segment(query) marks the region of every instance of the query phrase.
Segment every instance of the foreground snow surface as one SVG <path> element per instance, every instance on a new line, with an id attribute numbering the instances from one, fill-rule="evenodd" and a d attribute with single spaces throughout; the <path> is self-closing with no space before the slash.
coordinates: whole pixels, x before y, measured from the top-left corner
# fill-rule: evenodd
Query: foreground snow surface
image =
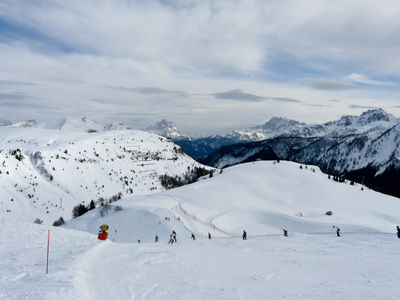
<path id="1" fill-rule="evenodd" d="M 360 186 L 334 182 L 314 167 L 302 168 L 293 163 L 258 162 L 230 168 L 212 178 L 190 185 L 157 194 L 129 198 L 104 207 L 99 207 L 69 222 L 61 228 L 51 227 L 49 274 L 45 275 L 48 226 L 0 219 L 0 299 L 400 299 L 400 289 L 398 283 L 400 264 L 398 257 L 400 241 L 394 234 L 395 226 L 400 223 L 399 199 L 377 193 Z M 100 224 L 109 224 L 109 240 L 104 242 L 97 241 L 96 233 Z M 171 245 L 167 244 L 171 230 L 177 231 L 178 243 Z M 240 235 L 244 228 L 249 232 L 247 242 L 236 236 Z M 333 225 L 342 228 L 342 236 L 337 239 Z M 282 228 L 289 229 L 289 238 L 282 237 Z M 152 242 L 156 233 L 160 236 L 160 243 Z M 192 232 L 196 234 L 196 242 L 189 239 Z M 324 215 L 327 210 L 333 210 L 333 216 Z M 212 232 L 213 239 L 207 240 L 207 232 Z"/>
<path id="2" fill-rule="evenodd" d="M 400 242 L 393 234 L 373 233 L 343 235 L 340 239 L 331 234 L 295 234 L 286 238 L 276 235 L 252 238 L 244 241 L 239 238 L 216 238 L 209 240 L 203 237 L 191 242 L 188 236 L 178 236 L 178 244 L 168 245 L 165 239 L 157 243 L 128 243 L 98 242 L 95 235 L 61 228 L 52 229 L 51 234 L 49 274 L 45 275 L 45 266 L 47 231 L 39 225 L 23 227 L 21 231 L 2 225 L 0 253 L 0 299 L 7 299 L 398 299 L 400 295 L 398 284 L 400 264 L 398 257 Z"/>

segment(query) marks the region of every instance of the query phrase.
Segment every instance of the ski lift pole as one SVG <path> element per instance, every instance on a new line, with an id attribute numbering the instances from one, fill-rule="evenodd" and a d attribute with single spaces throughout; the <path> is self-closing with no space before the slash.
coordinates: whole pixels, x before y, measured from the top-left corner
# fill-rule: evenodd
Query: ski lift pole
<path id="1" fill-rule="evenodd" d="M 47 255 L 46 270 L 46 274 L 48 274 L 48 269 L 49 253 L 49 246 L 50 234 L 50 230 L 48 230 L 48 236 L 47 251 Z"/>

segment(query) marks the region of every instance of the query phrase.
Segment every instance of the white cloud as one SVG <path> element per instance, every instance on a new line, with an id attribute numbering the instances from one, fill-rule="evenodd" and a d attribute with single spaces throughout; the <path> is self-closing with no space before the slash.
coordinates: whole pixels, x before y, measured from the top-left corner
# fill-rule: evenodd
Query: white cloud
<path id="1" fill-rule="evenodd" d="M 345 79 L 350 81 L 352 82 L 364 84 L 368 85 L 379 86 L 393 86 L 397 85 L 393 82 L 387 81 L 380 81 L 371 79 L 363 75 L 357 73 L 353 73 L 346 76 Z"/>
<path id="2" fill-rule="evenodd" d="M 36 117 L 89 114 L 99 118 L 132 120 L 134 127 L 144 127 L 162 117 L 174 120 L 185 129 L 207 131 L 229 124 L 233 127 L 256 122 L 278 115 L 309 121 L 332 119 L 350 111 L 349 103 L 360 103 L 359 99 L 367 99 L 370 106 L 395 103 L 397 91 L 384 93 L 375 87 L 393 87 L 396 82 L 370 79 L 397 76 L 400 68 L 398 34 L 400 27 L 397 0 L 387 0 L 384 5 L 373 0 L 335 1 L 324 0 L 280 1 L 246 0 L 164 1 L 127 1 L 93 0 L 72 1 L 56 0 L 25 1 L 3 0 L 0 4 L 0 20 L 8 23 L 11 33 L 0 36 L 0 93 L 6 95 L 27 95 L 22 99 L 9 99 L 0 106 L 1 117 L 16 119 L 37 113 Z M 275 71 L 284 77 L 286 70 L 270 70 L 270 65 L 281 52 L 288 53 L 317 74 L 312 76 L 307 73 L 295 82 L 278 82 L 270 80 Z M 222 91 L 231 91 L 230 97 L 268 101 L 219 101 L 214 96 Z M 327 111 L 323 105 L 332 105 L 331 98 L 341 98 Z M 247 92 L 231 93 L 239 88 Z M 354 73 L 346 76 L 350 68 Z M 346 66 L 344 73 L 339 66 Z"/>

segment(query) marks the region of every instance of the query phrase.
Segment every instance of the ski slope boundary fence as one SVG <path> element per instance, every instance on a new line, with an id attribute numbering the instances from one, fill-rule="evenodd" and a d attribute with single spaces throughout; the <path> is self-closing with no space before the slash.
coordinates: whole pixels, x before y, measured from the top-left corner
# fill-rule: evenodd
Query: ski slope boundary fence
<path id="1" fill-rule="evenodd" d="M 213 224 L 205 221 L 199 218 L 194 215 L 189 213 L 179 204 L 178 207 L 179 209 L 185 216 L 190 218 L 196 222 L 201 224 L 212 229 L 220 232 L 232 237 L 240 237 L 241 235 L 227 231 L 217 227 Z"/>

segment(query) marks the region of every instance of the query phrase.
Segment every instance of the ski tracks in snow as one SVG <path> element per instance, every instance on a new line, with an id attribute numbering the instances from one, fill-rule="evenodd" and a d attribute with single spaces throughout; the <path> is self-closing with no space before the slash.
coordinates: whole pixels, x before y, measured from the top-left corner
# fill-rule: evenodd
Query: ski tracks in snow
<path id="1" fill-rule="evenodd" d="M 107 241 L 98 244 L 90 249 L 77 259 L 74 265 L 75 275 L 73 282 L 74 287 L 83 299 L 148 299 L 149 295 L 158 287 L 158 283 L 150 283 L 141 279 L 149 277 L 149 270 L 154 269 L 154 265 L 161 264 L 165 264 L 165 252 L 150 250 L 142 250 L 141 244 L 114 243 Z"/>

